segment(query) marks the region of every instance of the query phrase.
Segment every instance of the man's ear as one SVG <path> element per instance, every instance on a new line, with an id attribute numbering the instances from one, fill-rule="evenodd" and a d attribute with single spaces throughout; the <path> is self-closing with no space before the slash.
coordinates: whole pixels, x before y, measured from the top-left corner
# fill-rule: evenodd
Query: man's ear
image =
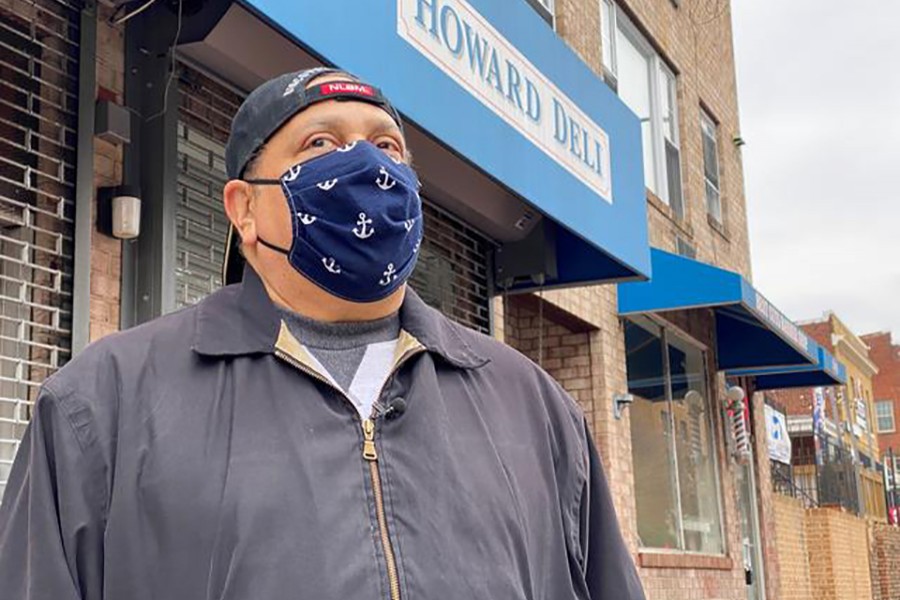
<path id="1" fill-rule="evenodd" d="M 223 191 L 223 201 L 226 214 L 240 236 L 243 244 L 254 244 L 257 238 L 256 227 L 256 217 L 254 209 L 255 194 L 250 183 L 239 180 L 230 180 L 225 185 Z"/>

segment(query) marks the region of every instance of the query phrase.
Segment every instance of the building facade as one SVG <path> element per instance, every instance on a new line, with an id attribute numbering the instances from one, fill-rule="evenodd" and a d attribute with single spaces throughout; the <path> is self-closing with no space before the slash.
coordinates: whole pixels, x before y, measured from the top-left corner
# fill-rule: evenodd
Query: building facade
<path id="1" fill-rule="evenodd" d="M 869 348 L 865 341 L 854 333 L 833 313 L 827 313 L 823 318 L 804 322 L 801 327 L 846 366 L 847 376 L 846 384 L 826 391 L 822 414 L 826 443 L 834 445 L 834 451 L 850 464 L 857 473 L 855 487 L 856 491 L 838 492 L 852 496 L 850 503 L 862 514 L 878 520 L 885 520 L 886 513 L 882 467 L 882 455 L 878 442 L 873 383 L 879 369 L 869 356 Z M 795 444 L 795 474 L 808 479 L 802 487 L 812 490 L 813 484 L 811 480 L 815 459 L 813 414 L 817 393 L 813 387 L 770 392 L 773 398 L 786 407 Z"/>
<path id="2" fill-rule="evenodd" d="M 196 302 L 219 287 L 227 221 L 221 208 L 225 146 L 232 117 L 249 90 L 273 75 L 319 64 L 336 64 L 382 86 L 407 120 L 409 140 L 425 185 L 426 235 L 412 287 L 446 315 L 515 347 L 543 366 L 577 399 L 587 415 L 608 475 L 622 528 L 651 599 L 776 599 L 779 581 L 762 391 L 821 377 L 827 386 L 842 381 L 829 354 L 855 342 L 817 345 L 752 288 L 729 1 L 698 3 L 668 0 L 427 0 L 306 2 L 303 10 L 269 1 L 191 0 L 155 4 L 137 13 L 132 5 L 52 0 L 0 0 L 2 58 L 0 118 L 5 149 L 0 155 L 0 278 L 2 286 L 0 485 L 6 477 L 41 381 L 87 343 Z M 142 201 L 140 235 L 127 241 L 111 236 L 108 200 L 122 184 L 137 187 Z M 877 462 L 877 448 L 863 448 Z"/>
<path id="3" fill-rule="evenodd" d="M 886 483 L 889 487 L 888 498 L 891 508 L 900 505 L 900 489 L 898 489 L 898 474 L 900 474 L 900 462 L 897 457 L 900 453 L 900 429 L 897 425 L 896 419 L 900 412 L 900 345 L 894 344 L 890 332 L 878 332 L 861 336 L 862 341 L 869 347 L 869 356 L 879 371 L 873 376 L 873 394 L 875 409 L 875 424 L 879 446 L 884 464 L 888 465 L 889 472 Z"/>

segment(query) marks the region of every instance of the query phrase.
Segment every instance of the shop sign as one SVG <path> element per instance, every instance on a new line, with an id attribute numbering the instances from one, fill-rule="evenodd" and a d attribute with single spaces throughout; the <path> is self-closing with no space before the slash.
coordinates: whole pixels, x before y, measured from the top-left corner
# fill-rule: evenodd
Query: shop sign
<path id="1" fill-rule="evenodd" d="M 824 451 L 823 440 L 825 428 L 825 399 L 824 388 L 820 387 L 815 387 L 813 391 L 814 400 L 813 405 L 813 413 L 812 417 L 813 423 L 813 437 L 815 446 L 816 460 L 816 464 L 820 465 L 824 464 Z"/>
<path id="2" fill-rule="evenodd" d="M 557 163 L 608 202 L 612 203 L 609 136 L 542 72 L 465 0 L 398 0 L 397 21 L 398 34 L 438 68 Z"/>
<path id="3" fill-rule="evenodd" d="M 802 329 L 789 319 L 769 302 L 763 295 L 756 291 L 754 306 L 756 313 L 772 327 L 782 333 L 785 338 L 791 341 L 799 348 L 808 353 L 810 345 L 808 336 L 804 333 Z"/>
<path id="4" fill-rule="evenodd" d="M 767 404 L 764 406 L 766 425 L 769 457 L 773 460 L 786 464 L 790 464 L 791 460 L 791 441 L 787 429 L 787 423 L 785 415 Z"/>

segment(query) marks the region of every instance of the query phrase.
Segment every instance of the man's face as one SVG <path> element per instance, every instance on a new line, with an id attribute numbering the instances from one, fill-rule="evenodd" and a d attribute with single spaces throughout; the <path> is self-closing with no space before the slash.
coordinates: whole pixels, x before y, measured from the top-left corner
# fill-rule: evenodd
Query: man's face
<path id="1" fill-rule="evenodd" d="M 290 119 L 269 140 L 244 174 L 244 178 L 278 179 L 292 166 L 331 152 L 349 143 L 362 140 L 368 141 L 396 160 L 408 162 L 408 151 L 402 132 L 389 114 L 380 107 L 360 101 L 327 100 L 312 105 Z M 280 186 L 253 186 L 243 182 L 231 181 L 226 188 L 226 208 L 242 239 L 244 253 L 256 269 L 279 279 L 299 277 L 285 257 L 257 243 L 257 235 L 281 248 L 290 248 L 292 241 L 292 224 L 290 210 Z M 231 206 L 232 202 L 229 198 L 235 185 L 248 186 L 240 189 L 241 195 L 246 195 L 247 211 L 242 215 Z M 347 75 L 336 73 L 315 78 L 309 85 L 352 80 Z"/>

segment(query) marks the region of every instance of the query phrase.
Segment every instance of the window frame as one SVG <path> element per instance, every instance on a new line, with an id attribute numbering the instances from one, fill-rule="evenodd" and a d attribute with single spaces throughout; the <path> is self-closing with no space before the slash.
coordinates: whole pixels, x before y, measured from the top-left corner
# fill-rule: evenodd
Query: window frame
<path id="1" fill-rule="evenodd" d="M 724 557 L 729 556 L 729 542 L 727 535 L 723 482 L 719 465 L 720 453 L 720 441 L 717 405 L 715 392 L 718 388 L 710 360 L 709 347 L 677 326 L 654 314 L 641 314 L 639 316 L 651 322 L 660 329 L 660 343 L 663 350 L 663 374 L 666 380 L 665 389 L 667 421 L 670 429 L 673 433 L 669 450 L 673 455 L 675 463 L 674 479 L 677 487 L 675 497 L 678 510 L 678 542 L 680 547 L 676 549 L 654 547 L 644 545 L 638 535 L 638 550 L 642 552 Z M 713 467 L 713 483 L 717 492 L 716 505 L 718 513 L 718 530 L 722 553 L 700 552 L 685 549 L 684 513 L 682 503 L 681 477 L 679 471 L 679 455 L 676 440 L 675 412 L 673 408 L 672 379 L 669 349 L 670 335 L 698 350 L 701 354 L 704 367 L 704 380 L 707 392 L 708 416 L 706 421 L 712 446 L 711 451 Z"/>
<path id="2" fill-rule="evenodd" d="M 720 225 L 724 225 L 724 214 L 722 198 L 722 185 L 719 134 L 719 122 L 701 105 L 700 114 L 701 141 L 704 145 L 708 138 L 714 146 L 717 183 L 710 181 L 707 176 L 706 153 L 703 151 L 704 162 L 703 166 L 704 192 L 707 215 Z M 712 186 L 716 193 L 717 214 L 712 211 L 710 205 L 710 199 L 707 186 Z"/>
<path id="3" fill-rule="evenodd" d="M 897 431 L 896 426 L 896 417 L 894 404 L 892 400 L 876 400 L 875 403 L 876 429 L 876 433 L 880 434 L 885 433 L 893 433 Z M 889 429 L 882 429 L 881 424 L 882 415 L 879 412 L 879 406 L 888 406 L 890 410 L 891 428 Z"/>
<path id="4" fill-rule="evenodd" d="M 608 31 L 609 45 L 608 54 L 601 46 L 601 53 L 605 79 L 612 89 L 619 95 L 618 53 L 616 37 L 619 32 L 648 60 L 651 74 L 649 80 L 650 110 L 649 121 L 651 129 L 653 168 L 656 189 L 651 188 L 645 180 L 645 187 L 665 204 L 671 208 L 679 218 L 683 218 L 685 213 L 683 171 L 681 145 L 680 114 L 678 98 L 678 76 L 675 70 L 668 64 L 631 19 L 613 0 L 598 0 L 601 4 L 601 40 Z M 668 141 L 678 154 L 677 174 L 669 174 L 666 147 Z M 669 186 L 670 176 L 676 176 L 678 183 L 678 198 L 673 198 Z M 663 116 L 663 93 L 667 96 L 671 114 Z M 604 5 L 610 17 L 608 25 L 603 19 Z M 672 127 L 666 126 L 669 116 L 674 123 Z"/>
<path id="5" fill-rule="evenodd" d="M 556 26 L 555 7 L 556 0 L 525 0 L 553 30 L 556 31 Z"/>

